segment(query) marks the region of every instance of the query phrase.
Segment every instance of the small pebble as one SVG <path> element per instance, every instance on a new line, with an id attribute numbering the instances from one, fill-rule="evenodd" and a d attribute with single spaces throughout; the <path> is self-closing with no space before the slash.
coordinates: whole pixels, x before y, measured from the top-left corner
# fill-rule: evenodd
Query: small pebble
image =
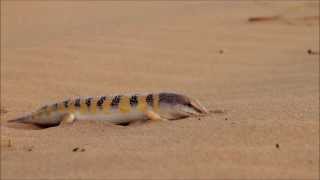
<path id="1" fill-rule="evenodd" d="M 279 149 L 280 145 L 278 144 L 276 144 L 275 147 Z"/>
<path id="2" fill-rule="evenodd" d="M 308 54 L 312 54 L 312 50 L 310 49 L 308 49 L 307 52 Z"/>
<path id="3" fill-rule="evenodd" d="M 77 151 L 83 152 L 86 150 L 83 148 L 79 149 L 81 148 L 77 147 L 72 150 L 74 152 L 79 152 Z"/>
<path id="4" fill-rule="evenodd" d="M 25 147 L 25 150 L 29 152 L 33 151 L 33 148 L 35 147 L 31 146 L 27 146 L 29 147 Z"/>
<path id="5" fill-rule="evenodd" d="M 308 49 L 307 52 L 309 55 L 314 55 L 319 54 L 319 52 L 313 51 L 310 49 Z"/>
<path id="6" fill-rule="evenodd" d="M 223 54 L 225 52 L 223 50 L 219 50 L 219 54 Z"/>

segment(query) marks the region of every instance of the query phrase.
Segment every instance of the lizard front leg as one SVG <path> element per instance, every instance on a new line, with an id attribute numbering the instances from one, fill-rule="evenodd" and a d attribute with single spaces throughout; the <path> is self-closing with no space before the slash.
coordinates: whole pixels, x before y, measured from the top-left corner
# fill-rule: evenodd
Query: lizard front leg
<path id="1" fill-rule="evenodd" d="M 160 117 L 161 116 L 153 111 L 147 111 L 146 114 L 149 119 L 153 121 L 169 121 L 169 120 L 164 118 Z"/>

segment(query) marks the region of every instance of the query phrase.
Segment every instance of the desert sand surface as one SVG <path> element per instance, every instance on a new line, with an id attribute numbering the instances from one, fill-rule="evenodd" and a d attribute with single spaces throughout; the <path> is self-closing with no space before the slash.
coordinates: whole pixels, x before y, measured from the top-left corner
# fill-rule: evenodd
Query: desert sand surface
<path id="1" fill-rule="evenodd" d="M 181 179 L 189 178 L 232 179 L 317 179 L 319 175 L 319 102 L 319 1 L 211 1 L 194 2 L 128 1 L 115 2 L 109 1 L 56 1 L 1 1 L 1 179 L 7 179 L 138 179 L 142 178 Z M 155 92 L 159 91 L 177 91 L 198 99 L 214 113 L 200 118 L 189 118 L 177 121 L 146 123 L 128 126 L 117 126 L 102 122 L 77 122 L 69 126 L 39 129 L 29 126 L 7 123 L 9 119 L 17 118 L 35 110 L 45 104 L 76 96 L 91 96 L 133 92 Z"/>

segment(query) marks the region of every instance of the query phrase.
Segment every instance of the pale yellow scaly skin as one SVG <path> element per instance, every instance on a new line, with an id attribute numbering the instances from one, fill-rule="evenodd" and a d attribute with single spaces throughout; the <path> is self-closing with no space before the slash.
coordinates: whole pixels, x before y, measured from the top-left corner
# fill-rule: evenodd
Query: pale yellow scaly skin
<path id="1" fill-rule="evenodd" d="M 168 93 L 151 93 L 147 94 L 133 94 L 109 96 L 105 96 L 81 98 L 72 99 L 49 105 L 44 106 L 35 112 L 28 116 L 27 116 L 10 121 L 15 122 L 30 123 L 40 125 L 53 125 L 70 123 L 76 120 L 102 120 L 117 124 L 128 123 L 140 120 L 158 120 L 177 119 L 181 117 L 187 117 L 191 114 L 182 114 L 179 116 L 180 109 L 185 109 L 184 103 L 189 101 L 189 98 L 183 95 Z M 202 111 L 206 113 L 206 109 L 200 105 L 197 105 L 198 112 Z M 180 105 L 181 104 L 180 108 L 176 108 L 176 104 Z M 192 104 L 191 99 L 189 104 Z M 190 111 L 192 110 L 188 109 L 186 110 Z"/>

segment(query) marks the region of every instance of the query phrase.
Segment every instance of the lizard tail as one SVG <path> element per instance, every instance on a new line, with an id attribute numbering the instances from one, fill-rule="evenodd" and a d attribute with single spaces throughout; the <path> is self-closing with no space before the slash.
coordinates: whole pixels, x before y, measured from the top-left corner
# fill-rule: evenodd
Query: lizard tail
<path id="1" fill-rule="evenodd" d="M 10 120 L 7 121 L 10 123 L 30 123 L 30 121 L 32 118 L 32 116 L 28 115 L 29 116 L 25 116 L 18 118 Z"/>

